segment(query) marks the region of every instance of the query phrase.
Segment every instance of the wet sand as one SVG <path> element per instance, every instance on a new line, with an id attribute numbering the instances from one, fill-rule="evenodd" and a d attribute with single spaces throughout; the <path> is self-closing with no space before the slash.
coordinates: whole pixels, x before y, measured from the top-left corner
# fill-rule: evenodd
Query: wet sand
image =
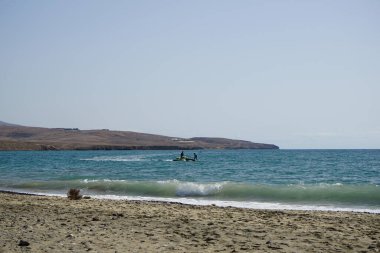
<path id="1" fill-rule="evenodd" d="M 304 211 L 278 211 L 243 209 L 229 207 L 199 206 L 157 202 L 127 201 L 85 199 L 79 200 L 70 200 L 66 198 L 13 194 L 2 192 L 0 196 L 0 252 L 380 252 L 380 215 L 367 213 Z M 28 246 L 19 246 L 21 240 L 27 242 Z"/>

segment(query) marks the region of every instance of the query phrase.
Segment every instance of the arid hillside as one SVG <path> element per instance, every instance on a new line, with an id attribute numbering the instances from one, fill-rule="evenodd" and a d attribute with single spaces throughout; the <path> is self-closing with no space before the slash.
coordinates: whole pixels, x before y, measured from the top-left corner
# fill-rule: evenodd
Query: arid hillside
<path id="1" fill-rule="evenodd" d="M 254 143 L 248 141 L 220 138 L 198 137 L 189 139 L 126 131 L 111 131 L 107 129 L 97 130 L 82 130 L 75 128 L 48 128 L 20 126 L 2 122 L 0 122 L 0 150 L 126 150 L 139 149 L 143 150 L 156 149 L 253 149 L 278 149 L 278 147 L 271 144 Z"/>

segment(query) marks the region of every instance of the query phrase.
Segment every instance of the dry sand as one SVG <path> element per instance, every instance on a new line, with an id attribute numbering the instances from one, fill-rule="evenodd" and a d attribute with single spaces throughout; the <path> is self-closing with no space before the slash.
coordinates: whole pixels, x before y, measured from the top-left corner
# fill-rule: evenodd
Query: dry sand
<path id="1" fill-rule="evenodd" d="M 380 252 L 380 214 L 341 212 L 289 211 L 273 211 L 218 207 L 212 206 L 195 206 L 165 203 L 132 201 L 97 200 L 93 199 L 71 200 L 58 197 L 35 196 L 0 193 L 0 252 L 144 252 L 306 252 Z M 19 246 L 20 240 L 28 241 L 29 246 Z"/>

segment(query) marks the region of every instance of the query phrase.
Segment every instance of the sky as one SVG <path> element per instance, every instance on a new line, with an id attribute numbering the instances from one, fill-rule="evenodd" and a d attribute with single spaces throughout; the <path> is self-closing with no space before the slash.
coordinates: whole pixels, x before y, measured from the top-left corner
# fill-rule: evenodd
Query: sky
<path id="1" fill-rule="evenodd" d="M 230 138 L 275 144 L 285 149 L 312 148 L 380 148 L 380 0 L 321 0 L 315 1 L 293 0 L 240 0 L 234 1 L 212 0 L 177 1 L 173 0 L 105 1 L 28 1 L 0 0 L 0 120 L 21 125 L 48 127 L 77 127 L 81 129 L 104 129 L 133 131 L 188 138 L 201 136 Z"/>

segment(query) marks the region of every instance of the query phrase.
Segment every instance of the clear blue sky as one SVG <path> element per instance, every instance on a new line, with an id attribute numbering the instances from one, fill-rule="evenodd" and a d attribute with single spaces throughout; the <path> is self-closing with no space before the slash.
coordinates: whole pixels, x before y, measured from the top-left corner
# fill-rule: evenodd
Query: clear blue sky
<path id="1" fill-rule="evenodd" d="M 0 120 L 25 125 L 49 127 L 78 127 L 82 129 L 108 128 L 115 130 L 127 130 L 183 137 L 206 136 L 234 138 L 276 144 L 283 148 L 380 148 L 380 0 L 306 1 L 301 0 L 199 1 L 26 1 L 0 0 Z"/>

